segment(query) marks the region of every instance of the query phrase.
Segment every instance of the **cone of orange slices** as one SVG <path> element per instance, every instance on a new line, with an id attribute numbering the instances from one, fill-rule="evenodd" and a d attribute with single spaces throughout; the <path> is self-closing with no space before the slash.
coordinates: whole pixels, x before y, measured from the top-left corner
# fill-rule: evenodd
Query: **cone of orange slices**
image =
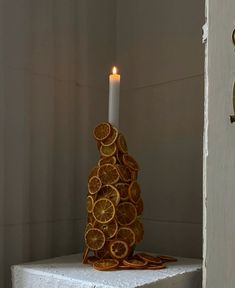
<path id="1" fill-rule="evenodd" d="M 128 152 L 127 144 L 124 135 L 118 131 L 119 130 L 108 122 L 101 122 L 95 128 L 93 133 L 100 156 L 100 158 L 91 170 L 88 177 L 87 209 L 88 219 L 85 231 L 85 248 L 83 258 L 83 262 L 91 265 L 96 269 L 100 271 L 119 269 L 162 269 L 166 267 L 162 263 L 175 261 L 175 259 L 168 256 L 162 256 L 156 257 L 143 253 L 138 253 L 134 255 L 135 246 L 143 239 L 144 232 L 143 225 L 140 220 L 141 215 L 144 209 L 140 186 L 137 179 L 138 178 L 139 166 L 137 162 Z M 93 252 L 93 256 L 88 254 Z"/>

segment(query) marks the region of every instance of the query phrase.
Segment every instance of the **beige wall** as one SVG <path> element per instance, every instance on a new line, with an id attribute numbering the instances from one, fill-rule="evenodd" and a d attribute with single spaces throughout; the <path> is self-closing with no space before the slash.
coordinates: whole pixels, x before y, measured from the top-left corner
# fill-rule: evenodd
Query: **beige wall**
<path id="1" fill-rule="evenodd" d="M 201 28 L 204 22 L 204 1 L 182 0 L 177 1 L 163 0 L 157 1 L 129 0 L 125 1 L 117 0 L 117 62 L 120 66 L 122 75 L 121 98 L 121 129 L 125 132 L 131 153 L 138 159 L 141 167 L 140 180 L 145 206 L 144 218 L 145 230 L 145 238 L 140 248 L 191 257 L 201 257 L 202 241 L 202 144 L 203 122 L 203 72 L 204 52 L 201 40 Z"/>
<path id="2" fill-rule="evenodd" d="M 31 260 L 76 252 L 82 250 L 86 179 L 88 167 L 95 158 L 95 146 L 91 137 L 92 129 L 96 123 L 105 117 L 107 104 L 107 89 L 106 85 L 108 71 L 114 57 L 115 36 L 112 25 L 114 17 L 114 1 L 108 0 L 91 1 L 83 0 L 68 1 L 64 0 L 0 0 L 0 146 L 0 288 L 10 287 L 10 265 Z"/>

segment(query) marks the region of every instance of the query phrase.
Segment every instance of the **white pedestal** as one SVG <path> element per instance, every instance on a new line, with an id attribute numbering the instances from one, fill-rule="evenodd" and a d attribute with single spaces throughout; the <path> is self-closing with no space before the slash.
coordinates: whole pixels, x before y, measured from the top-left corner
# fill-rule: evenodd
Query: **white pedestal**
<path id="1" fill-rule="evenodd" d="M 12 274 L 13 288 L 97 288 L 133 288 L 137 287 L 166 288 L 201 288 L 201 260 L 193 259 L 181 258 L 176 262 L 167 264 L 168 269 L 156 270 L 129 270 L 107 271 L 103 272 L 95 270 L 89 265 L 82 264 L 80 254 L 66 256 L 20 265 L 12 266 Z"/>

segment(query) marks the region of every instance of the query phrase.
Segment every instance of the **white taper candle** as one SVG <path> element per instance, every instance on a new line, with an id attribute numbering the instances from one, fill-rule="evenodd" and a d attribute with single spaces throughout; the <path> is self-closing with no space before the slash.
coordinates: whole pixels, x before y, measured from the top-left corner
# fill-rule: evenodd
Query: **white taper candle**
<path id="1" fill-rule="evenodd" d="M 121 75 L 117 74 L 117 70 L 116 67 L 113 67 L 112 74 L 109 75 L 109 122 L 116 127 L 119 128 L 119 106 L 120 88 L 120 76 Z"/>

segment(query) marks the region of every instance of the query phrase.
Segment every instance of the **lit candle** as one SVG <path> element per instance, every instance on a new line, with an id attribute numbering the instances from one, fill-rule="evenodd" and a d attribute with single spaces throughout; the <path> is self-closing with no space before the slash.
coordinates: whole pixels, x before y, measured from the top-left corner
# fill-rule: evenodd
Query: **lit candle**
<path id="1" fill-rule="evenodd" d="M 109 75 L 109 122 L 116 127 L 119 128 L 119 104 L 120 84 L 120 76 L 121 75 L 117 74 L 117 68 L 114 66 L 112 70 L 112 74 Z"/>

